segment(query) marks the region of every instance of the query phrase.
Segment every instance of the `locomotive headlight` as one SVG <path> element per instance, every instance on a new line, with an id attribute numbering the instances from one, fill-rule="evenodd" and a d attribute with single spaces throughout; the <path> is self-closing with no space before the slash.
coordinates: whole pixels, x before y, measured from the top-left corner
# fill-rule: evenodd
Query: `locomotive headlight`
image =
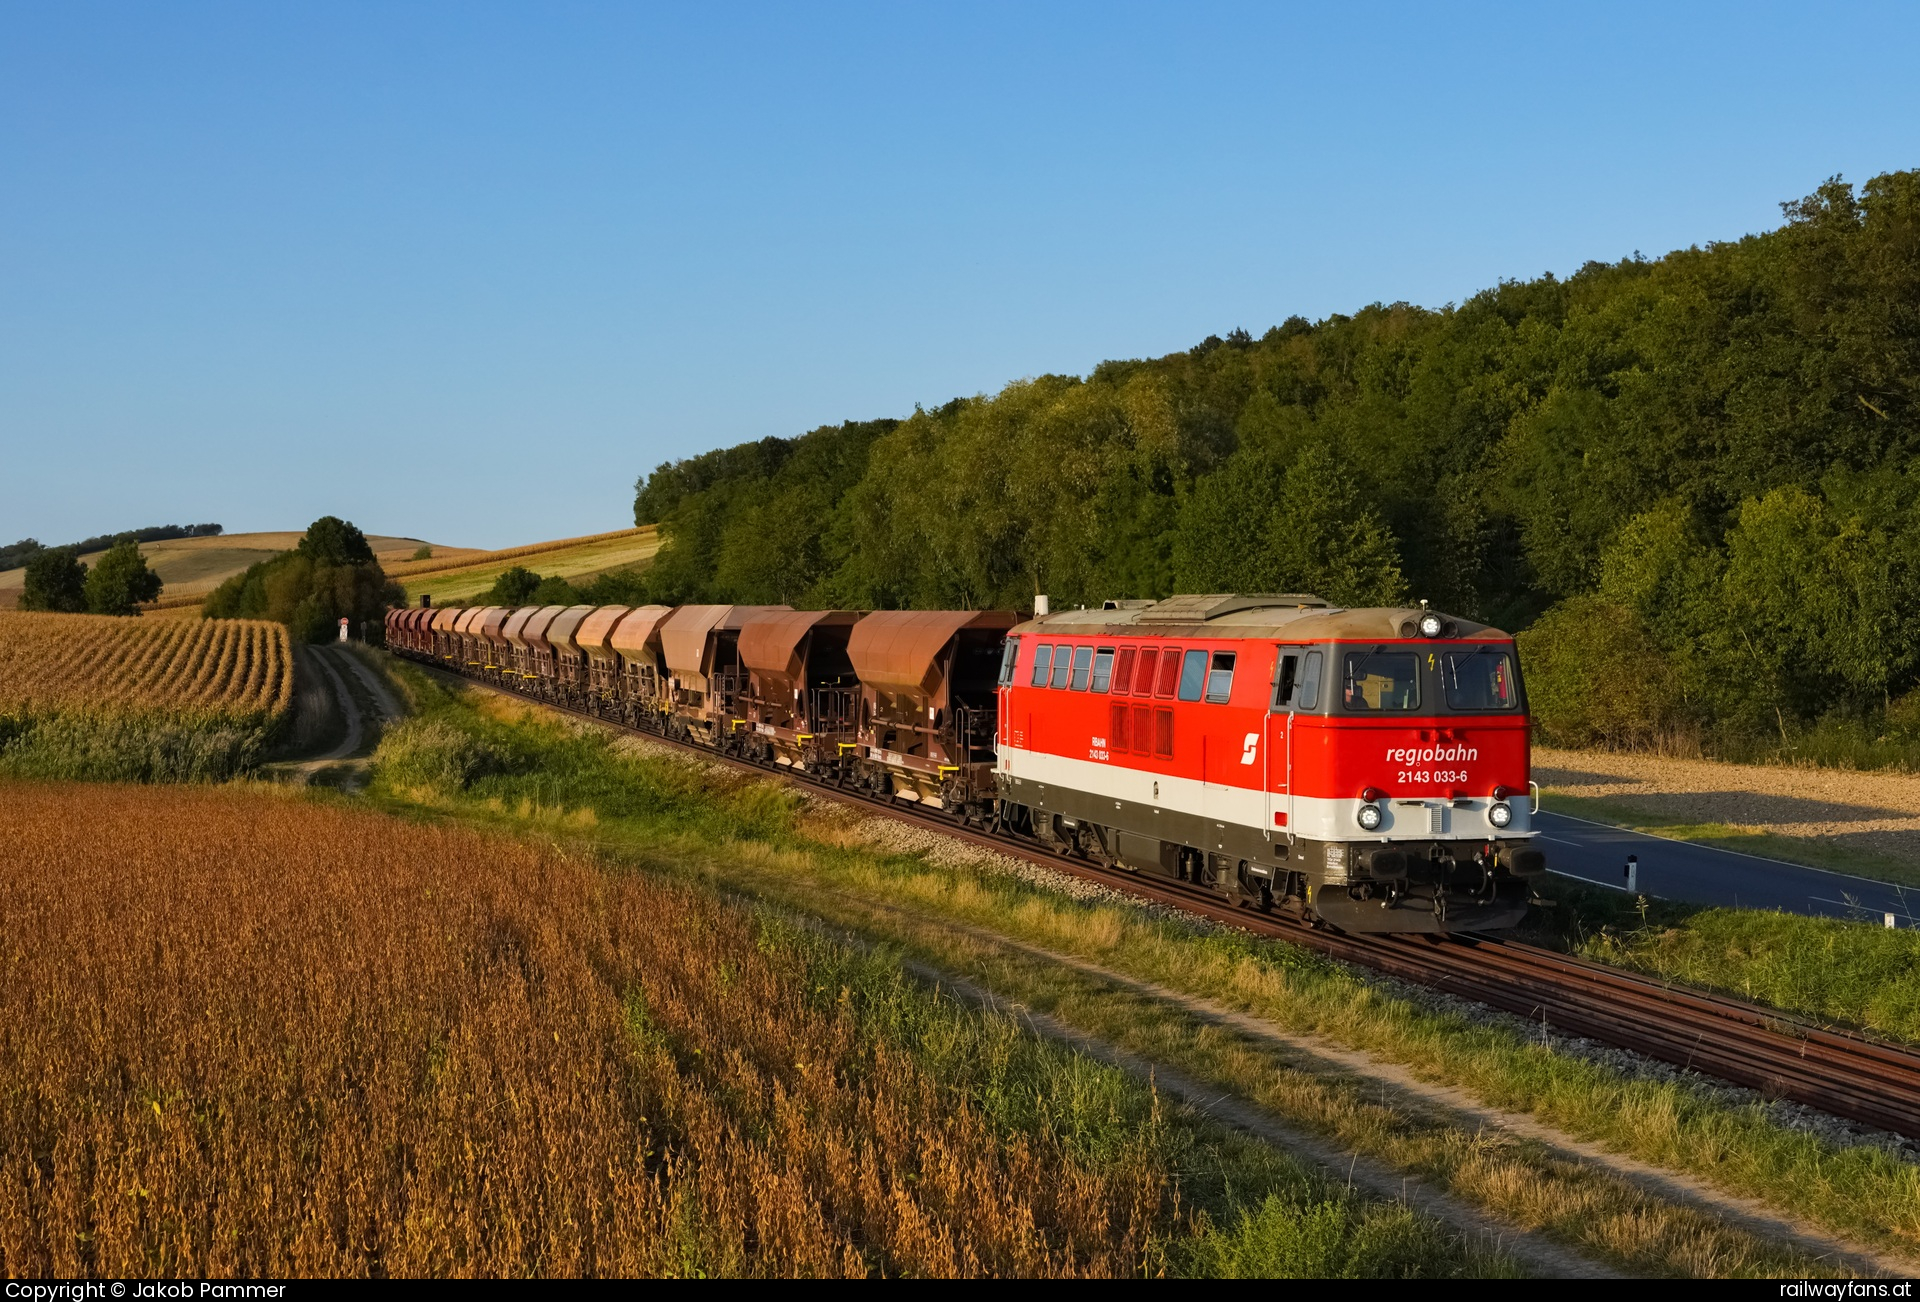
<path id="1" fill-rule="evenodd" d="M 1378 829 L 1382 822 L 1382 813 L 1378 806 L 1371 804 L 1363 804 L 1358 813 L 1357 818 L 1360 825 L 1363 829 L 1370 832 Z"/>
<path id="2" fill-rule="evenodd" d="M 1505 828 L 1509 826 L 1512 820 L 1513 813 L 1510 805 L 1503 802 L 1496 802 L 1489 807 L 1487 816 L 1490 823 L 1497 828 Z"/>
<path id="3" fill-rule="evenodd" d="M 1439 615 L 1432 613 L 1427 613 L 1422 616 L 1419 622 L 1419 630 L 1421 635 L 1431 638 L 1439 636 L 1443 627 L 1443 623 Z"/>

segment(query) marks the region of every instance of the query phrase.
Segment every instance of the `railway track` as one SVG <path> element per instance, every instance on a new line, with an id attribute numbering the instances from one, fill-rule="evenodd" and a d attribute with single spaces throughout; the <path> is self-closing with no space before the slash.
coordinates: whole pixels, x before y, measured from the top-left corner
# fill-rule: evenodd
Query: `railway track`
<path id="1" fill-rule="evenodd" d="M 544 705 L 740 768 L 793 780 L 818 793 L 1156 902 L 1263 936 L 1285 939 L 1334 958 L 1521 1016 L 1550 1030 L 1605 1043 L 1911 1139 L 1920 1141 L 1920 1053 L 1739 1000 L 1675 986 L 1655 979 L 1501 938 L 1477 935 L 1445 937 L 1340 933 L 1238 905 L 1200 887 L 1106 867 L 1016 835 L 985 830 L 913 802 L 885 798 L 785 767 L 727 754 L 508 687 L 468 678 Z"/>

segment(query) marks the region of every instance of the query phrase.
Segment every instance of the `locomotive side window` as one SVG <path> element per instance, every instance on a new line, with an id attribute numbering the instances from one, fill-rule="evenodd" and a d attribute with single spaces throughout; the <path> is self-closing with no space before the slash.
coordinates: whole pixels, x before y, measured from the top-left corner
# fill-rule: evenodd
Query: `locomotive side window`
<path id="1" fill-rule="evenodd" d="M 1343 702 L 1349 710 L 1368 712 L 1405 712 L 1418 709 L 1420 704 L 1418 657 L 1411 652 L 1352 652 L 1345 659 Z"/>
<path id="2" fill-rule="evenodd" d="M 1173 696 L 1180 674 L 1181 654 L 1179 648 L 1168 648 L 1162 652 L 1160 659 L 1160 667 L 1156 689 L 1156 695 L 1164 697 Z"/>
<path id="3" fill-rule="evenodd" d="M 1088 688 L 1090 669 L 1094 648 L 1083 646 L 1075 648 L 1072 661 L 1071 690 L 1084 691 Z"/>
<path id="4" fill-rule="evenodd" d="M 1124 695 L 1128 693 L 1133 674 L 1136 651 L 1134 647 L 1121 647 L 1113 668 L 1112 691 L 1116 694 Z"/>
<path id="5" fill-rule="evenodd" d="M 1186 653 L 1179 680 L 1178 698 L 1182 701 L 1197 701 L 1201 699 L 1207 674 L 1208 654 L 1202 650 L 1191 650 Z"/>
<path id="6" fill-rule="evenodd" d="M 1271 709 L 1277 712 L 1291 705 L 1295 691 L 1300 657 L 1296 654 L 1283 654 L 1279 660 Z"/>
<path id="7" fill-rule="evenodd" d="M 1215 652 L 1212 658 L 1212 666 L 1208 675 L 1205 700 L 1215 703 L 1225 703 L 1230 699 L 1236 656 L 1234 652 Z"/>
<path id="8" fill-rule="evenodd" d="M 1045 687 L 1049 679 L 1052 650 L 1052 646 L 1043 644 L 1036 648 L 1034 664 L 1031 680 L 1031 687 Z"/>
<path id="9" fill-rule="evenodd" d="M 1115 652 L 1112 648 L 1101 648 L 1096 651 L 1093 663 L 1091 690 L 1095 692 L 1107 692 L 1112 678 Z"/>
<path id="10" fill-rule="evenodd" d="M 1019 638 L 1008 638 L 1004 646 L 998 684 L 1003 687 L 1012 685 L 1014 681 L 1015 665 L 1019 649 Z"/>
<path id="11" fill-rule="evenodd" d="M 1320 681 L 1322 674 L 1323 657 L 1322 652 L 1315 650 L 1307 653 L 1300 671 L 1297 693 L 1298 709 L 1309 710 L 1317 709 Z"/>
<path id="12" fill-rule="evenodd" d="M 1072 648 L 1062 645 L 1056 648 L 1052 671 L 1051 686 L 1055 689 L 1063 689 L 1067 687 L 1071 664 L 1071 656 Z"/>
<path id="13" fill-rule="evenodd" d="M 1150 648 L 1141 648 L 1133 684 L 1133 694 L 1137 696 L 1149 696 L 1153 694 L 1159 654 L 1157 650 Z"/>
<path id="14" fill-rule="evenodd" d="M 1488 649 L 1471 652 L 1449 652 L 1443 658 L 1442 678 L 1448 708 L 1459 711 L 1509 710 L 1518 703 L 1511 657 L 1505 651 Z"/>

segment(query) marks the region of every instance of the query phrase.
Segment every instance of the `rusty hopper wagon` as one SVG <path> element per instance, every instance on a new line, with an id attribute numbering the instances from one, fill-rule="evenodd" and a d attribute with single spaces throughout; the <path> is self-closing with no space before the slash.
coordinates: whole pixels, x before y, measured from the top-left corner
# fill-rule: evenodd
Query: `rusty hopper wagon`
<path id="1" fill-rule="evenodd" d="M 454 625 L 452 649 L 456 665 L 468 670 L 477 669 L 484 662 L 480 657 L 478 625 L 485 608 L 471 607 L 463 610 Z"/>
<path id="2" fill-rule="evenodd" d="M 846 648 L 861 611 L 779 611 L 760 614 L 746 620 L 739 633 L 739 655 L 750 676 L 745 714 L 762 757 L 813 772 L 841 771 L 857 748 L 861 689 Z"/>
<path id="3" fill-rule="evenodd" d="M 540 611 L 538 607 L 521 607 L 514 610 L 502 627 L 502 636 L 506 642 L 505 657 L 502 661 L 502 677 L 509 679 L 527 678 L 530 674 L 532 666 L 531 650 L 527 645 L 523 631 L 527 622 Z"/>
<path id="4" fill-rule="evenodd" d="M 730 746 L 745 722 L 743 710 L 748 683 L 747 674 L 739 659 L 738 638 L 746 620 L 764 612 L 789 610 L 784 606 L 745 606 L 701 605 L 680 607 L 659 626 L 662 650 L 671 679 L 674 733 L 694 736 L 710 744 Z"/>
<path id="5" fill-rule="evenodd" d="M 458 647 L 454 628 L 460 617 L 466 613 L 462 608 L 448 607 L 437 610 L 432 621 L 432 653 L 444 662 L 455 662 Z"/>
<path id="6" fill-rule="evenodd" d="M 617 651 L 610 646 L 609 639 L 614 628 L 631 608 L 623 606 L 603 606 L 593 608 L 574 633 L 574 640 L 585 658 L 587 665 L 587 701 L 597 714 L 603 704 L 616 700 L 620 676 L 620 658 Z"/>
<path id="7" fill-rule="evenodd" d="M 421 606 L 404 610 L 389 632 L 389 645 L 403 648 L 411 652 L 424 654 L 431 651 L 430 625 L 434 610 L 430 607 Z"/>
<path id="8" fill-rule="evenodd" d="M 849 658 L 863 688 L 862 719 L 858 736 L 863 773 L 870 787 L 985 818 L 996 800 L 994 773 L 997 707 L 996 688 L 1004 638 L 1018 617 L 1007 611 L 882 611 L 868 615 L 854 626 L 848 645 Z"/>
<path id="9" fill-rule="evenodd" d="M 544 688 L 554 681 L 554 650 L 547 636 L 548 629 L 567 609 L 558 605 L 539 608 L 522 628 L 522 635 L 528 649 L 531 665 L 529 675 L 537 687 Z"/>
<path id="10" fill-rule="evenodd" d="M 502 665 L 510 648 L 504 636 L 503 630 L 506 622 L 513 612 L 512 608 L 495 606 L 485 608 L 475 626 L 478 634 L 478 652 L 481 662 L 480 674 L 491 680 L 498 681 L 502 673 Z"/>
<path id="11" fill-rule="evenodd" d="M 661 719 L 670 704 L 661 643 L 660 625 L 673 613 L 673 607 L 650 605 L 631 610 L 613 626 L 607 643 L 620 661 L 616 681 L 622 711 L 629 723 Z"/>
<path id="12" fill-rule="evenodd" d="M 596 608 L 588 605 L 579 605 L 567 608 L 555 617 L 545 633 L 553 658 L 553 686 L 559 700 L 567 704 L 577 706 L 585 702 L 588 682 L 588 664 L 586 654 L 577 641 L 578 630 Z"/>

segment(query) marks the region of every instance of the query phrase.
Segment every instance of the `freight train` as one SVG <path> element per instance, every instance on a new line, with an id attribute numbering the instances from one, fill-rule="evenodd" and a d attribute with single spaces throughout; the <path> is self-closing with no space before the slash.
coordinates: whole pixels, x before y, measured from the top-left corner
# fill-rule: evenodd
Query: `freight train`
<path id="1" fill-rule="evenodd" d="M 1214 594 L 1049 613 L 1043 597 L 1030 619 L 1007 611 L 802 611 L 783 606 L 421 607 L 389 611 L 385 637 L 392 652 L 578 711 L 885 797 L 935 806 L 971 825 L 1022 836 L 1114 869 L 1171 877 L 1246 904 L 1354 932 L 1497 931 L 1520 921 L 1546 864 L 1529 828 L 1538 793 L 1529 778 L 1529 723 L 1518 659 L 1509 634 L 1425 608 L 1339 608 L 1312 596 Z"/>

